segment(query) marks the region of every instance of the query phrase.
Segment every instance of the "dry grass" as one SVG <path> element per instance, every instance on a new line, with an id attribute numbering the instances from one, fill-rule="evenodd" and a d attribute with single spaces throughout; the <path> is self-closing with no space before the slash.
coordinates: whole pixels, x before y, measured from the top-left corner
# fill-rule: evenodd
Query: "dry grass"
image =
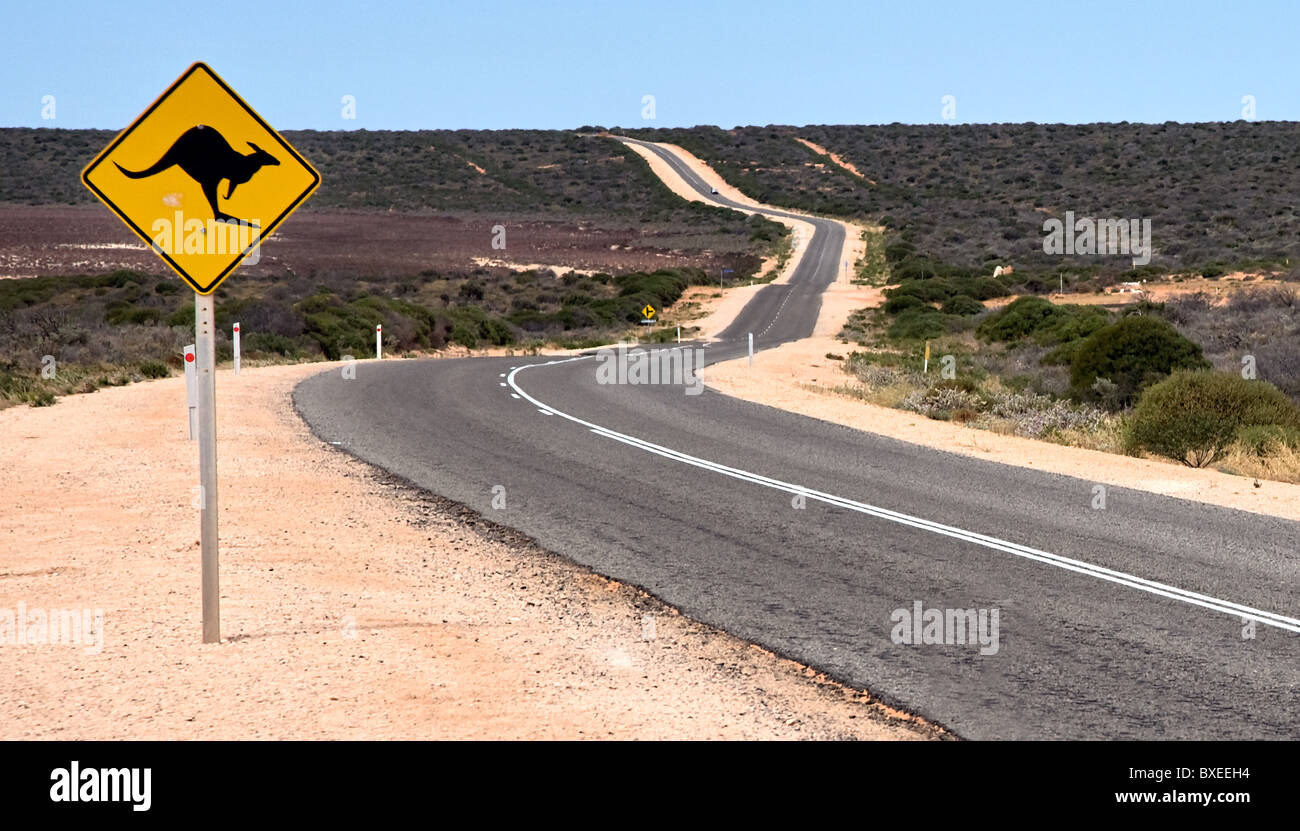
<path id="1" fill-rule="evenodd" d="M 1047 441 L 1068 446 L 1101 451 L 1115 454 L 1126 455 L 1125 428 L 1123 419 L 1118 416 L 1112 416 L 1105 419 L 1096 430 L 1058 430 L 1046 437 Z"/>
<path id="2" fill-rule="evenodd" d="M 1260 479 L 1291 483 L 1300 483 L 1300 449 L 1279 445 L 1271 448 L 1269 455 L 1262 457 L 1238 445 L 1234 445 L 1223 459 L 1213 466 L 1217 469 L 1232 474 Z"/>

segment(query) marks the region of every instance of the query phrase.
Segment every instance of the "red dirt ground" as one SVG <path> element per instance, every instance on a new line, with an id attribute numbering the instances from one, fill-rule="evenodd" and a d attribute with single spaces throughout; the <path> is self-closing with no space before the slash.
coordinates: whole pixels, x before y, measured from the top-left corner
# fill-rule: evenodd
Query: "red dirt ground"
<path id="1" fill-rule="evenodd" d="M 261 274 L 336 272 L 370 276 L 416 273 L 425 269 L 473 271 L 475 257 L 621 273 L 670 266 L 694 266 L 714 270 L 724 261 L 707 252 L 684 252 L 639 246 L 653 238 L 633 230 L 607 230 L 570 223 L 376 213 L 301 212 L 288 219 L 266 244 L 259 264 L 240 267 L 244 273 Z M 0 279 L 55 274 L 102 273 L 124 268 L 155 272 L 161 267 L 158 260 L 126 226 L 102 206 L 28 206 L 0 205 Z M 493 225 L 505 224 L 507 249 L 492 249 Z"/>

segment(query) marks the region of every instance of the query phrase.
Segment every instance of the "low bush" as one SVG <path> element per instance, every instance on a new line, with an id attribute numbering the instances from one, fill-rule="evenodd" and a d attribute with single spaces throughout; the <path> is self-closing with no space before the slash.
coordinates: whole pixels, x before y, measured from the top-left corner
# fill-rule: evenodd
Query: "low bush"
<path id="1" fill-rule="evenodd" d="M 116 326 L 125 325 L 147 325 L 158 322 L 162 316 L 161 310 L 154 308 L 133 306 L 129 301 L 118 301 L 107 305 L 105 312 L 105 323 Z"/>
<path id="2" fill-rule="evenodd" d="M 1179 369 L 1208 369 L 1210 365 L 1203 355 L 1201 347 L 1181 335 L 1166 320 L 1145 316 L 1130 316 L 1097 330 L 1080 344 L 1071 361 L 1070 379 L 1072 396 L 1082 400 L 1096 400 L 1093 387 L 1099 378 L 1105 378 L 1117 386 L 1113 400 L 1124 407 L 1136 399 L 1142 389 Z"/>
<path id="3" fill-rule="evenodd" d="M 250 354 L 271 354 L 289 357 L 296 357 L 301 353 L 295 341 L 285 336 L 272 333 L 260 332 L 254 332 L 246 336 L 243 345 L 244 351 Z"/>
<path id="4" fill-rule="evenodd" d="M 900 295 L 889 297 L 880 308 L 887 314 L 896 315 L 913 308 L 928 308 L 927 302 L 911 294 Z"/>
<path id="5" fill-rule="evenodd" d="M 983 303 L 965 294 L 955 296 L 945 301 L 941 308 L 942 313 L 960 316 L 970 316 L 982 313 L 985 309 Z"/>
<path id="6" fill-rule="evenodd" d="M 915 392 L 905 398 L 898 406 L 902 409 L 911 411 L 942 420 L 949 420 L 954 411 L 970 411 L 979 412 L 986 404 L 977 393 L 949 387 L 936 387 L 928 390 Z"/>
<path id="7" fill-rule="evenodd" d="M 1274 386 L 1262 381 L 1244 379 L 1237 375 L 1214 371 L 1181 371 L 1150 387 L 1142 394 L 1129 425 L 1128 441 L 1131 449 L 1148 451 L 1196 467 L 1203 467 L 1220 459 L 1243 432 L 1247 440 L 1258 440 L 1267 432 L 1248 429 L 1276 426 L 1283 436 L 1300 429 L 1300 409 Z"/>
<path id="8" fill-rule="evenodd" d="M 961 318 L 943 314 L 936 310 L 924 306 L 924 308 L 910 309 L 899 314 L 887 331 L 887 336 L 894 340 L 923 340 L 936 338 L 953 331 L 952 321 L 961 321 Z"/>
<path id="9" fill-rule="evenodd" d="M 1059 307 L 1042 298 L 1034 297 L 1020 297 L 1004 308 L 986 318 L 977 329 L 978 336 L 987 340 L 1003 342 L 1010 342 L 1022 339 L 1039 329 L 1057 320 L 1064 314 Z"/>

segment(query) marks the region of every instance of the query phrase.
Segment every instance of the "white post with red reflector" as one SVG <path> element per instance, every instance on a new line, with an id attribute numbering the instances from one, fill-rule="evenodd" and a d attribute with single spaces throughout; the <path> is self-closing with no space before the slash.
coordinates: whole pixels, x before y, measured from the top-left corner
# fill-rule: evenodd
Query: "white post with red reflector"
<path id="1" fill-rule="evenodd" d="M 198 392 L 196 382 L 196 360 L 195 345 L 186 345 L 184 349 L 184 367 L 188 413 L 189 440 L 196 440 L 197 422 Z"/>
<path id="2" fill-rule="evenodd" d="M 382 359 L 382 324 L 377 324 L 375 329 L 376 335 L 376 359 Z"/>
<path id="3" fill-rule="evenodd" d="M 239 321 L 233 324 L 232 344 L 233 342 L 233 370 L 235 375 L 240 375 L 241 358 L 240 337 L 241 329 Z"/>

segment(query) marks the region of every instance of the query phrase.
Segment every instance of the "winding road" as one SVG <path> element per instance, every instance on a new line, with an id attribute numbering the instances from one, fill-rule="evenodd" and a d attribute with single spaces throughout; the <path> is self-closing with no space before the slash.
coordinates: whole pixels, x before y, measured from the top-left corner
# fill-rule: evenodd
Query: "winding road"
<path id="1" fill-rule="evenodd" d="M 1107 488 L 1105 510 L 1094 509 L 1095 483 L 954 455 L 724 396 L 710 389 L 691 396 L 688 384 L 601 384 L 601 358 L 586 355 L 564 359 L 490 358 L 360 363 L 353 381 L 333 371 L 309 378 L 295 390 L 295 405 L 318 437 L 421 487 L 457 501 L 600 573 L 642 587 L 691 616 L 816 668 L 968 738 L 1300 738 L 1300 523 L 1118 488 Z M 790 282 L 763 287 L 717 342 L 657 350 L 701 350 L 706 364 L 742 356 L 752 331 L 757 351 L 812 334 L 824 288 L 836 279 L 844 231 L 839 223 L 811 219 L 816 230 Z M 977 643 L 896 643 L 895 629 L 919 604 L 925 609 L 998 611 L 996 650 Z M 667 148 L 637 141 L 658 155 L 706 199 L 732 208 Z"/>

